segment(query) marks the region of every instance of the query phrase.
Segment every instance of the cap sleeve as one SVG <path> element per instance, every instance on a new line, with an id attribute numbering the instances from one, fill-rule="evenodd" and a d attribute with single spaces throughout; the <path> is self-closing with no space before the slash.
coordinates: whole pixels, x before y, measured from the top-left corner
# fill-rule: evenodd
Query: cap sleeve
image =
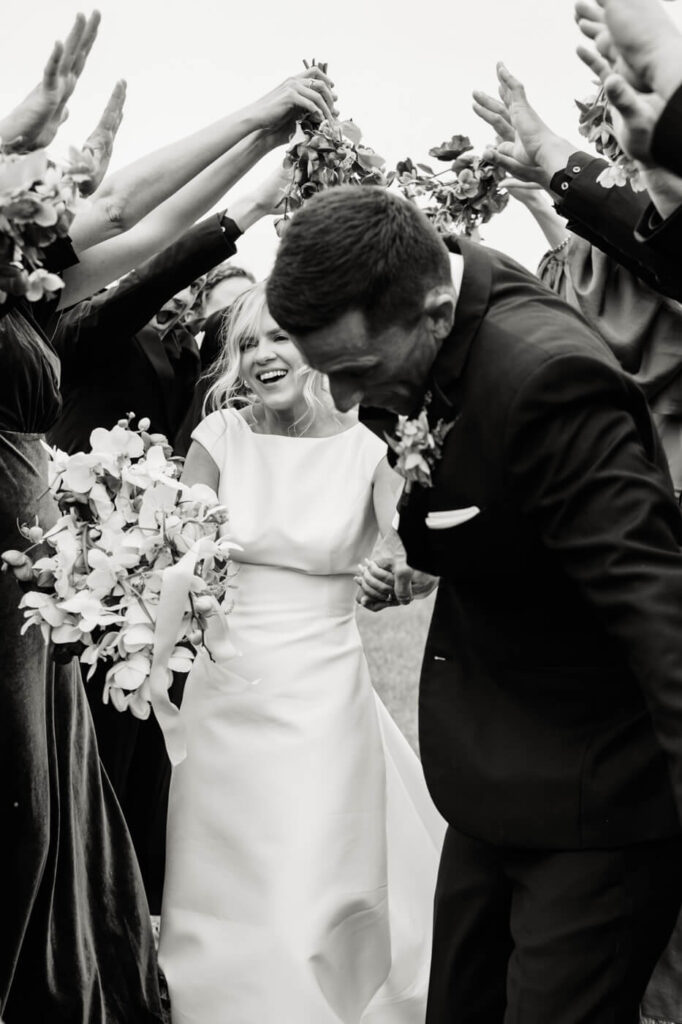
<path id="1" fill-rule="evenodd" d="M 362 429 L 361 433 L 362 441 L 362 449 L 367 472 L 370 479 L 372 479 L 378 465 L 387 454 L 388 446 L 386 442 L 382 440 L 369 428 L 362 424 Z"/>
<path id="2" fill-rule="evenodd" d="M 191 435 L 192 439 L 200 444 L 209 453 L 220 470 L 225 464 L 228 432 L 231 427 L 231 413 L 227 410 L 217 410 L 206 417 L 196 426 Z"/>

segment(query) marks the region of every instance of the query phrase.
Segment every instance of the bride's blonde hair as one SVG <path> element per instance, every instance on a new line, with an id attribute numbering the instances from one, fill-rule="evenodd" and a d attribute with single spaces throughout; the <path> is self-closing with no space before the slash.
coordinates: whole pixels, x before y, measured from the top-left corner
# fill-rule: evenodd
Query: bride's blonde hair
<path id="1" fill-rule="evenodd" d="M 234 302 L 225 315 L 221 329 L 222 341 L 222 350 L 213 370 L 205 376 L 210 383 L 203 406 L 203 414 L 219 409 L 254 404 L 254 397 L 240 377 L 241 356 L 246 344 L 258 337 L 264 314 L 267 310 L 266 295 L 266 282 L 262 281 L 246 290 Z M 307 410 L 291 427 L 291 431 L 300 432 L 309 427 L 318 411 L 334 409 L 329 393 L 326 377 L 305 364 L 296 372 L 304 377 L 303 396 Z"/>

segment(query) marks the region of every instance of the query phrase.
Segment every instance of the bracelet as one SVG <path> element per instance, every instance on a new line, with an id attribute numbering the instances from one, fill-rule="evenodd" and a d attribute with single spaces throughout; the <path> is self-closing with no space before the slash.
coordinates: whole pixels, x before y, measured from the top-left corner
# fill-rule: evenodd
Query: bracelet
<path id="1" fill-rule="evenodd" d="M 555 255 L 559 253 L 568 246 L 572 236 L 569 234 L 560 244 L 555 247 L 550 249 L 547 254 L 549 256 Z"/>

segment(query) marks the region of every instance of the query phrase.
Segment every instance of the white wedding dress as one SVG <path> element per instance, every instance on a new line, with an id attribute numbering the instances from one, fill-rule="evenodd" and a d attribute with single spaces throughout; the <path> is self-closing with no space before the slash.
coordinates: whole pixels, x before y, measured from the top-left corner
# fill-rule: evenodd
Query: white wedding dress
<path id="1" fill-rule="evenodd" d="M 418 760 L 373 691 L 354 618 L 355 573 L 359 559 L 369 553 L 376 536 L 370 481 L 386 447 L 360 424 L 329 438 L 297 438 L 254 433 L 236 411 L 219 411 L 206 418 L 192 435 L 211 453 L 220 470 L 219 496 L 230 512 L 228 535 L 242 546 L 229 627 L 239 655 L 220 666 L 200 656 L 187 680 L 182 713 L 187 729 L 187 759 L 173 771 L 167 834 L 167 870 L 161 922 L 160 961 L 170 987 L 173 1024 L 424 1024 L 430 954 L 432 902 L 444 826 L 427 793 Z"/>

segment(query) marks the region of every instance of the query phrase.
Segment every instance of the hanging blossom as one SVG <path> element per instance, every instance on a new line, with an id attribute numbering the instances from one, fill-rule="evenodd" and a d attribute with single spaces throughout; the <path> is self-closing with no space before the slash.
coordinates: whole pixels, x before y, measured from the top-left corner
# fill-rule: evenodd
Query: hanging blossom
<path id="1" fill-rule="evenodd" d="M 225 601 L 233 573 L 230 551 L 234 546 L 220 536 L 228 514 L 212 490 L 201 483 L 188 488 L 178 478 L 181 460 L 173 459 L 165 436 L 148 434 L 149 420 L 141 420 L 137 429 L 131 429 L 132 413 L 110 430 L 98 428 L 91 433 L 91 452 L 69 455 L 49 447 L 49 486 L 61 514 L 55 525 L 45 530 L 37 520 L 20 528 L 30 545 L 24 552 L 8 551 L 2 555 L 4 570 L 28 557 L 34 586 L 18 601 L 25 618 L 22 633 L 33 627 L 40 628 L 46 641 L 53 643 L 55 659 L 67 660 L 77 654 L 91 679 L 99 663 L 108 665 L 102 698 L 121 711 L 128 709 L 139 718 L 147 718 L 150 708 L 149 678 L 153 659 L 159 602 L 165 572 L 187 554 L 198 550 L 180 629 L 167 669 L 168 686 L 174 672 L 188 672 L 197 650 L 205 646 L 205 633 L 211 617 L 228 609 Z"/>
<path id="2" fill-rule="evenodd" d="M 24 297 L 32 303 L 54 295 L 63 287 L 62 278 L 44 268 L 44 250 L 58 239 L 66 236 L 74 217 L 80 187 L 94 176 L 95 168 L 90 154 L 70 148 L 67 162 L 58 166 L 43 149 L 24 154 L 7 153 L 0 144 L 0 305 L 10 296 Z"/>
<path id="3" fill-rule="evenodd" d="M 397 164 L 396 171 L 389 176 L 389 185 L 395 180 L 402 194 L 417 205 L 443 236 L 462 234 L 468 235 L 506 207 L 510 197 L 504 190 L 504 171 L 491 161 L 472 152 L 473 148 L 469 138 L 463 135 L 453 135 L 450 140 L 430 149 L 429 155 L 451 165 L 445 171 L 437 172 L 428 164 L 414 163 L 409 157 Z"/>
<path id="4" fill-rule="evenodd" d="M 362 131 L 352 120 L 327 120 L 311 112 L 297 123 L 295 132 L 289 141 L 283 164 L 292 173 L 279 204 L 283 210 L 283 216 L 274 223 L 277 233 L 282 235 L 290 219 L 290 214 L 302 206 L 305 201 L 318 192 L 339 185 L 385 185 L 389 182 L 384 172 L 386 160 L 362 142 Z M 326 73 L 327 65 L 320 62 L 319 67 Z"/>
<path id="5" fill-rule="evenodd" d="M 575 101 L 580 112 L 579 131 L 609 163 L 596 180 L 603 188 L 624 187 L 628 185 L 636 192 L 644 191 L 646 187 L 644 183 L 638 166 L 623 150 L 615 135 L 611 107 L 602 86 L 596 94 L 583 101 Z"/>

